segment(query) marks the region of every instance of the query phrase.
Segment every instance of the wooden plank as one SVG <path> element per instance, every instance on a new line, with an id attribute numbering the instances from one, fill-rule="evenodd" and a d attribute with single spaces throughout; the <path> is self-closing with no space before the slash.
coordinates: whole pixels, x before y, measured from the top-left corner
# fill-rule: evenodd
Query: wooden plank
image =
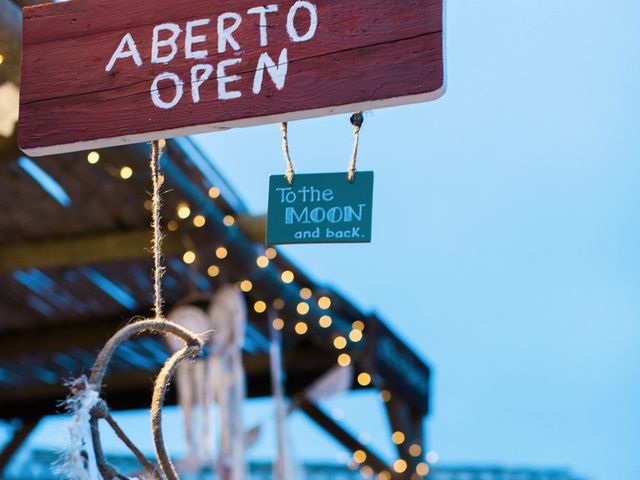
<path id="1" fill-rule="evenodd" d="M 392 2 L 377 0 L 338 1 L 294 0 L 274 1 L 276 11 L 261 15 L 254 12 L 264 4 L 251 0 L 216 2 L 194 0 L 178 7 L 169 0 L 97 0 L 89 2 L 76 0 L 25 8 L 24 12 L 21 105 L 19 146 L 31 156 L 116 145 L 227 128 L 255 125 L 430 100 L 439 97 L 444 91 L 442 0 L 407 0 Z M 273 63 L 271 70 L 263 68 L 267 55 Z"/>
<path id="2" fill-rule="evenodd" d="M 149 232 L 145 230 L 135 230 L 126 232 L 111 232 L 104 234 L 45 241 L 35 241 L 9 245 L 0 245 L 0 274 L 12 273 L 14 270 L 36 268 L 40 269 L 77 266 L 100 263 L 133 260 L 151 257 L 149 246 Z M 163 241 L 163 247 L 165 255 L 182 253 L 184 249 L 178 233 L 168 232 Z"/>

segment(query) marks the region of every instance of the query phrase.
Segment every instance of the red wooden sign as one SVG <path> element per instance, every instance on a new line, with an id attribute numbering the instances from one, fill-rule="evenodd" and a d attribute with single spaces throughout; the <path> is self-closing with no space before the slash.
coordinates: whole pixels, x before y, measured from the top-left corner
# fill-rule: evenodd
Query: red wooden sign
<path id="1" fill-rule="evenodd" d="M 243 126 L 247 126 L 431 100 L 444 93 L 442 0 L 236 0 L 232 1 L 192 0 L 74 0 L 24 8 L 23 51 L 19 129 L 19 146 L 29 155 L 40 155 L 102 147 Z"/>

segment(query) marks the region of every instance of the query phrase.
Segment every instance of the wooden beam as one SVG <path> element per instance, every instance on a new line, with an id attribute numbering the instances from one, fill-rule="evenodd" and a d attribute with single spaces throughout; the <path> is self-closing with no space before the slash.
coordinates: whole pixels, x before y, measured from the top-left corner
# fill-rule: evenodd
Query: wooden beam
<path id="1" fill-rule="evenodd" d="M 300 408 L 305 414 L 346 448 L 351 452 L 359 450 L 363 451 L 366 455 L 366 461 L 363 463 L 373 469 L 376 474 L 385 471 L 391 473 L 391 469 L 381 457 L 372 450 L 357 439 L 349 432 L 331 418 L 314 403 L 304 399 L 300 404 Z"/>
<path id="2" fill-rule="evenodd" d="M 113 262 L 151 258 L 150 247 L 150 234 L 147 229 L 121 232 L 114 232 L 78 237 L 49 240 L 24 242 L 17 244 L 8 244 L 0 245 L 0 274 L 8 274 L 15 270 L 33 268 L 47 268 L 76 266 L 108 262 Z M 181 238 L 190 233 L 180 232 L 168 232 L 163 241 L 163 250 L 166 255 L 179 254 L 185 251 Z"/>
<path id="3" fill-rule="evenodd" d="M 0 476 L 4 477 L 4 472 L 16 453 L 39 423 L 40 419 L 38 416 L 37 417 L 24 419 L 13 435 L 11 439 L 0 453 Z"/>

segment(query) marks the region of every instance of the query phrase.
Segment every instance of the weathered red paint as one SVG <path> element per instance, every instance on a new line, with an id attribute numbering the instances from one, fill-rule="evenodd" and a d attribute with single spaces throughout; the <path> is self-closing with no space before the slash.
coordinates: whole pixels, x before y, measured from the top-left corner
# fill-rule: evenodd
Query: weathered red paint
<path id="1" fill-rule="evenodd" d="M 317 8 L 317 30 L 310 40 L 296 43 L 291 41 L 286 29 L 287 13 L 296 0 L 240 0 L 230 1 L 192 0 L 185 2 L 170 0 L 74 0 L 24 8 L 23 53 L 19 132 L 19 145 L 27 154 L 38 155 L 101 147 L 234 127 L 254 125 L 435 99 L 444 92 L 442 0 L 310 0 Z M 182 30 L 177 41 L 178 53 L 169 64 L 150 63 L 153 26 L 167 22 L 178 24 Z M 172 72 L 185 82 L 182 100 L 172 109 L 159 108 L 151 101 L 150 86 L 154 78 L 164 72 Z M 289 50 L 285 86 L 279 91 L 265 70 L 261 93 L 253 94 L 252 89 L 258 57 L 265 51 L 276 63 L 283 48 Z M 225 12 L 238 12 L 243 20 L 233 35 L 241 49 L 218 54 L 217 16 Z M 198 27 L 194 34 L 207 35 L 207 41 L 193 46 L 209 50 L 209 57 L 199 60 L 185 58 L 184 42 L 186 21 L 211 18 L 210 25 Z M 242 92 L 240 98 L 221 100 L 217 95 L 216 65 L 222 60 L 240 58 L 242 62 L 227 68 L 227 75 L 240 75 L 228 88 Z M 135 40 L 142 62 L 140 67 L 130 58 L 118 59 L 110 72 L 104 69 L 126 32 Z M 192 103 L 190 73 L 194 64 L 212 64 L 215 73 L 200 86 L 200 103 Z M 279 12 L 268 14 L 268 46 L 260 46 L 259 15 L 247 15 L 248 8 L 277 3 Z M 309 28 L 309 16 L 302 12 L 294 24 L 301 33 Z M 176 87 L 165 80 L 159 84 L 162 97 L 171 98 Z"/>

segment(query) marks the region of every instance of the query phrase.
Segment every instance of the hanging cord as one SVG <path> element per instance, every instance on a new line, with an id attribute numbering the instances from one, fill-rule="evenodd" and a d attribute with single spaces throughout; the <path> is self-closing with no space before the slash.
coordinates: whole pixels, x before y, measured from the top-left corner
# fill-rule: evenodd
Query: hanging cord
<path id="1" fill-rule="evenodd" d="M 125 443 L 147 471 L 155 479 L 180 480 L 167 452 L 162 432 L 162 408 L 166 391 L 180 361 L 187 358 L 194 359 L 204 351 L 204 340 L 189 330 L 165 319 L 162 311 L 163 301 L 161 289 L 161 281 L 164 269 L 161 263 L 162 257 L 162 234 L 160 224 L 160 218 L 162 176 L 160 170 L 160 157 L 166 144 L 165 140 L 152 141 L 150 167 L 153 187 L 152 198 L 152 218 L 151 225 L 153 232 L 152 242 L 153 258 L 154 304 L 153 313 L 156 318 L 136 321 L 120 329 L 105 345 L 99 354 L 93 366 L 87 388 L 93 389 L 99 398 L 100 391 L 108 365 L 119 345 L 134 336 L 145 333 L 160 333 L 166 335 L 174 335 L 184 340 L 185 346 L 166 361 L 155 381 L 151 405 L 152 433 L 159 469 L 150 463 L 119 427 L 109 413 L 108 405 L 101 398 L 92 410 L 89 422 L 94 453 L 99 471 L 105 480 L 118 479 L 128 479 L 106 462 L 101 442 L 99 428 L 99 419 L 105 419 L 121 440 Z"/>
<path id="2" fill-rule="evenodd" d="M 294 176 L 295 174 L 292 160 L 290 156 L 289 149 L 288 137 L 287 135 L 288 131 L 287 122 L 281 122 L 282 146 L 283 152 L 287 165 L 287 170 L 285 176 L 289 185 L 293 183 Z"/>
<path id="3" fill-rule="evenodd" d="M 162 256 L 162 236 L 160 223 L 161 217 L 160 209 L 161 207 L 161 196 L 160 189 L 162 182 L 162 176 L 160 170 L 160 158 L 163 150 L 166 145 L 165 140 L 152 141 L 150 165 L 153 189 L 152 194 L 152 218 L 151 225 L 153 232 L 152 242 L 153 262 L 154 298 L 154 306 L 153 311 L 156 318 L 162 318 L 163 314 L 162 309 L 163 305 L 163 301 L 161 289 L 161 280 L 164 273 L 164 268 L 161 264 Z"/>
<path id="4" fill-rule="evenodd" d="M 355 178 L 357 157 L 359 141 L 359 137 L 360 131 L 364 121 L 364 117 L 362 112 L 356 112 L 350 117 L 350 121 L 354 128 L 354 143 L 351 161 L 347 173 L 347 180 L 352 184 Z"/>

